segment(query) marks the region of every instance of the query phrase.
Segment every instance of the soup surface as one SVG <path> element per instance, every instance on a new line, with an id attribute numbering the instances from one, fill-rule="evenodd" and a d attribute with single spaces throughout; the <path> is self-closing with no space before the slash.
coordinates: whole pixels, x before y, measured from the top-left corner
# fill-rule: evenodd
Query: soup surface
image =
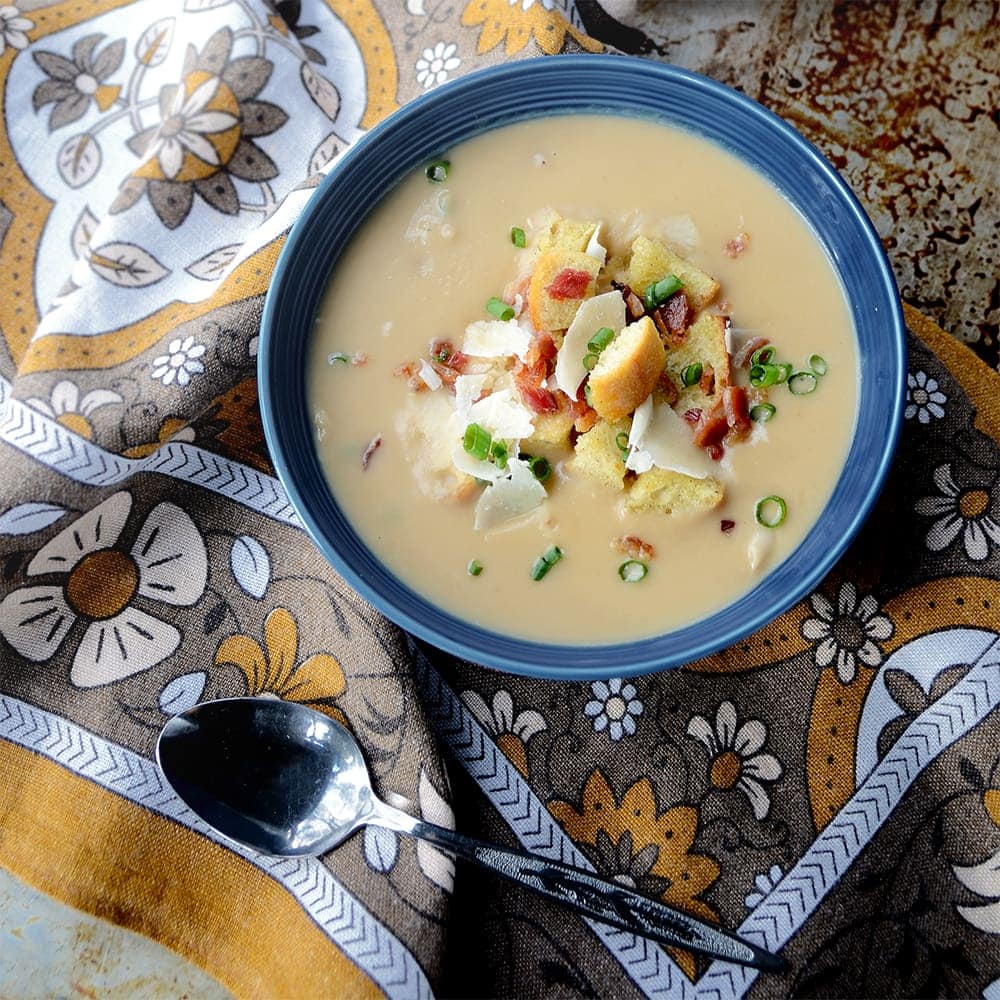
<path id="1" fill-rule="evenodd" d="M 738 159 L 700 138 L 658 124 L 611 116 L 568 116 L 520 123 L 479 136 L 448 151 L 448 176 L 431 180 L 422 169 L 405 179 L 365 221 L 336 265 L 320 308 L 308 362 L 307 387 L 319 453 L 338 503 L 363 539 L 399 578 L 445 610 L 499 632 L 551 642 L 586 644 L 634 639 L 689 624 L 741 596 L 794 551 L 828 500 L 847 452 L 855 422 L 858 374 L 855 338 L 842 287 L 812 232 L 779 193 Z M 498 524 L 480 516 L 484 483 L 471 478 L 447 500 L 426 485 L 427 443 L 415 430 L 433 407 L 447 440 L 436 453 L 461 452 L 467 417 L 455 416 L 456 399 L 449 385 L 421 379 L 436 340 L 461 353 L 469 324 L 485 320 L 534 331 L 528 279 L 539 258 L 537 244 L 558 217 L 602 224 L 588 241 L 592 257 L 605 247 L 608 261 L 587 293 L 607 294 L 612 279 L 627 280 L 636 236 L 648 237 L 715 278 L 721 287 L 709 303 L 688 317 L 730 317 L 726 340 L 735 360 L 756 335 L 775 348 L 771 362 L 788 362 L 793 372 L 825 367 L 811 392 L 796 395 L 785 382 L 754 390 L 748 366 L 732 368 L 731 385 L 744 387 L 748 406 L 774 406 L 772 417 L 699 452 L 707 467 L 695 474 L 718 483 L 722 502 L 676 510 L 623 508 L 637 474 L 629 470 L 618 488 L 581 471 L 573 456 L 583 419 L 564 445 L 508 441 L 515 464 L 518 450 L 549 459 L 543 502 L 521 516 Z M 709 417 L 681 399 L 670 425 L 686 455 L 696 450 L 689 439 Z M 788 511 L 778 527 L 761 526 L 755 512 L 764 497 L 780 497 Z M 697 393 L 700 371 L 688 365 L 672 377 L 681 393 Z M 563 555 L 536 581 L 532 568 L 555 545 Z M 628 583 L 619 571 L 630 559 L 646 567 L 644 578 Z M 517 318 L 495 307 L 491 316 L 484 305 L 505 291 Z M 763 507 L 762 520 L 777 520 L 778 504 Z M 640 443 L 617 439 L 623 457 Z M 629 434 L 630 416 L 612 435 Z M 539 388 L 554 391 L 552 371 Z M 522 359 L 510 358 L 506 366 L 521 371 Z M 811 389 L 811 375 L 795 385 Z"/>

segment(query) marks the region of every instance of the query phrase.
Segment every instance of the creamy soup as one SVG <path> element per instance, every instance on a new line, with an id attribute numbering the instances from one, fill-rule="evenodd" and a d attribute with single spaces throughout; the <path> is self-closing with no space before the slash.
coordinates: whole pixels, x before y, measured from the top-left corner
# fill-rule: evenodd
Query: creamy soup
<path id="1" fill-rule="evenodd" d="M 740 597 L 797 548 L 832 493 L 853 433 L 859 376 L 854 333 L 843 289 L 813 233 L 779 193 L 739 160 L 705 140 L 657 124 L 613 116 L 568 116 L 520 123 L 472 139 L 447 152 L 448 169 L 418 170 L 399 185 L 365 221 L 336 265 L 320 308 L 308 362 L 307 385 L 319 453 L 337 501 L 359 534 L 393 572 L 432 602 L 463 618 L 503 633 L 552 642 L 586 644 L 634 639 L 691 623 Z M 654 286 L 615 291 L 637 273 L 638 236 L 719 282 L 708 303 L 697 309 L 699 278 L 682 276 L 659 291 L 688 296 L 686 323 L 727 323 L 726 343 L 735 361 L 756 336 L 767 340 L 774 353 L 758 354 L 753 381 L 779 379 L 778 384 L 751 387 L 749 360 L 712 384 L 707 356 L 674 365 L 670 393 L 660 383 L 644 405 L 673 443 L 632 434 L 638 410 L 607 421 L 622 460 L 633 455 L 617 486 L 592 475 L 574 451 L 599 399 L 582 384 L 575 412 L 585 416 L 561 443 L 499 441 L 519 468 L 518 452 L 549 461 L 542 500 L 517 518 L 482 517 L 484 493 L 497 482 L 458 474 L 462 489 L 427 489 L 427 464 L 462 455 L 480 382 L 458 403 L 446 364 L 507 325 L 517 343 L 515 326 L 534 338 L 537 323 L 567 323 L 532 300 L 531 278 L 559 218 L 564 236 L 578 222 L 580 244 L 565 260 L 608 257 L 576 304 L 604 295 L 613 306 L 631 290 L 651 311 L 659 307 Z M 665 447 L 681 461 L 657 459 L 697 480 L 698 499 L 675 510 L 625 503 L 649 461 Z M 725 382 L 737 387 L 757 420 L 698 450 L 691 441 L 721 401 Z M 519 375 L 538 355 L 525 357 L 487 360 L 493 376 L 506 365 L 507 401 L 532 411 Z M 575 380 L 592 367 L 595 391 L 603 352 L 599 343 L 568 359 Z M 433 409 L 447 441 L 429 442 L 415 430 Z M 557 286 L 570 271 L 556 263 L 542 290 L 562 308 Z M 658 319 L 668 369 L 686 330 L 671 334 Z M 605 350 L 648 335 L 627 325 Z M 560 397 L 552 359 L 539 389 Z M 468 458 L 505 463 L 473 443 Z M 574 334 L 550 331 L 556 350 Z M 704 482 L 718 483 L 718 493 L 705 500 Z"/>

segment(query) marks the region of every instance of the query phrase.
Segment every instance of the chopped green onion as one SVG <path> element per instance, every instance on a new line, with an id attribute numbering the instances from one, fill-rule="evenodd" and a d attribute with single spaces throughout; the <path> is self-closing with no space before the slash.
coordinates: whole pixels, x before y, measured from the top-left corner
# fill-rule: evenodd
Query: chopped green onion
<path id="1" fill-rule="evenodd" d="M 779 382 L 781 374 L 781 371 L 778 365 L 768 363 L 754 366 L 755 369 L 763 369 L 763 373 L 755 383 L 751 377 L 752 384 L 756 387 L 769 387 Z"/>
<path id="2" fill-rule="evenodd" d="M 551 466 L 549 462 L 545 457 L 541 456 L 522 455 L 521 458 L 527 462 L 530 470 L 538 482 L 544 482 L 551 474 Z"/>
<path id="3" fill-rule="evenodd" d="M 774 528 L 780 525 L 785 519 L 787 512 L 787 505 L 783 498 L 775 494 L 761 499 L 757 502 L 755 510 L 755 518 L 758 524 L 770 528 Z"/>
<path id="4" fill-rule="evenodd" d="M 639 582 L 648 574 L 648 566 L 643 562 L 631 559 L 622 563 L 618 569 L 618 574 L 623 581 L 629 583 Z"/>
<path id="5" fill-rule="evenodd" d="M 584 397 L 587 404 L 590 405 L 592 404 L 592 391 L 589 382 L 584 386 Z"/>
<path id="6" fill-rule="evenodd" d="M 616 445 L 621 452 L 627 453 L 629 448 L 629 435 L 625 432 L 619 432 L 615 440 Z"/>
<path id="7" fill-rule="evenodd" d="M 526 244 L 526 237 L 525 232 L 522 228 L 516 227 L 512 227 L 510 231 L 510 237 L 513 245 L 518 248 L 525 248 Z"/>
<path id="8" fill-rule="evenodd" d="M 761 423 L 769 421 L 774 415 L 776 411 L 776 407 L 769 403 L 758 404 L 751 408 L 750 415 L 751 420 Z"/>
<path id="9" fill-rule="evenodd" d="M 428 165 L 425 170 L 425 174 L 428 180 L 434 183 L 442 183 L 447 179 L 450 168 L 450 161 L 442 159 L 434 162 Z"/>
<path id="10" fill-rule="evenodd" d="M 703 373 L 703 366 L 701 362 L 696 362 L 686 366 L 682 372 L 682 382 L 685 387 L 693 386 L 699 382 Z"/>
<path id="11" fill-rule="evenodd" d="M 767 373 L 765 367 L 760 364 L 755 364 L 750 367 L 749 376 L 750 382 L 753 387 L 762 387 L 764 379 Z"/>
<path id="12" fill-rule="evenodd" d="M 486 430 L 476 423 L 471 423 L 465 429 L 463 444 L 464 450 L 480 460 L 486 460 L 490 453 L 490 449 L 493 443 L 491 436 Z"/>
<path id="13" fill-rule="evenodd" d="M 655 309 L 683 287 L 683 282 L 675 275 L 671 274 L 655 282 L 651 283 L 646 287 L 644 295 L 644 304 L 647 310 Z"/>
<path id="14" fill-rule="evenodd" d="M 811 370 L 816 376 L 823 376 L 828 373 L 829 368 L 828 364 L 824 358 L 816 353 L 810 356 L 808 363 Z"/>
<path id="15" fill-rule="evenodd" d="M 600 354 L 613 340 L 615 335 L 613 329 L 606 327 L 601 327 L 588 342 L 588 350 L 596 354 Z"/>
<path id="16" fill-rule="evenodd" d="M 542 556 L 537 559 L 533 565 L 531 572 L 531 578 L 536 581 L 541 580 L 557 562 L 561 559 L 563 554 L 561 549 L 555 545 L 551 545 Z"/>
<path id="17" fill-rule="evenodd" d="M 788 385 L 789 389 L 793 394 L 800 395 L 808 394 L 812 392 L 816 389 L 818 382 L 817 376 L 812 372 L 799 371 L 795 373 L 788 378 Z"/>
<path id="18" fill-rule="evenodd" d="M 793 371 L 793 366 L 789 363 L 780 363 L 776 365 L 778 372 L 776 384 L 781 384 L 787 381 Z"/>
<path id="19" fill-rule="evenodd" d="M 589 353 L 583 357 L 583 366 L 588 372 L 594 370 L 598 362 L 598 355 L 594 353 Z"/>
<path id="20" fill-rule="evenodd" d="M 507 468 L 508 460 L 508 450 L 506 444 L 502 441 L 494 441 L 490 444 L 489 454 L 496 467 L 502 471 Z"/>
<path id="21" fill-rule="evenodd" d="M 513 319 L 515 315 L 514 309 L 500 298 L 493 296 L 486 303 L 486 311 L 499 320 L 506 321 Z"/>
<path id="22" fill-rule="evenodd" d="M 775 352 L 773 346 L 766 345 L 753 352 L 751 356 L 751 365 L 766 365 L 771 363 Z"/>
<path id="23" fill-rule="evenodd" d="M 483 570 L 482 564 L 478 560 L 474 559 L 468 563 L 467 571 L 470 576 L 476 577 L 482 574 Z"/>
<path id="24" fill-rule="evenodd" d="M 328 355 L 328 364 L 332 365 L 336 363 L 347 363 L 351 360 L 348 354 L 341 352 L 333 352 Z"/>

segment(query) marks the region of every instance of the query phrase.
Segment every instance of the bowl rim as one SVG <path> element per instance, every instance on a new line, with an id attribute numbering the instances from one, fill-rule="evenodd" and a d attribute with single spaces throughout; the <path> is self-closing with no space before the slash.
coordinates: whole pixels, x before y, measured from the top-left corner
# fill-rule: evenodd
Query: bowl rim
<path id="1" fill-rule="evenodd" d="M 374 608 L 412 635 L 456 657 L 523 676 L 576 681 L 632 676 L 677 668 L 734 645 L 785 613 L 815 589 L 839 560 L 864 523 L 881 492 L 894 457 L 902 425 L 907 357 L 905 320 L 893 272 L 875 228 L 856 195 L 821 152 L 784 119 L 745 94 L 702 74 L 634 56 L 611 54 L 572 54 L 520 60 L 477 70 L 416 96 L 359 138 L 336 161 L 289 230 L 270 281 L 261 318 L 257 368 L 259 402 L 265 438 L 276 473 L 306 531 L 331 566 Z M 655 640 L 671 633 L 660 632 L 625 641 L 573 645 L 507 637 L 457 615 L 420 593 L 386 567 L 352 528 L 363 549 L 377 562 L 380 572 L 414 597 L 414 610 L 429 610 L 474 631 L 484 642 L 477 646 L 435 628 L 388 598 L 341 554 L 317 518 L 282 445 L 281 429 L 276 418 L 276 397 L 282 387 L 272 384 L 269 358 L 278 327 L 277 304 L 282 287 L 293 278 L 296 258 L 307 250 L 314 221 L 330 188 L 336 185 L 338 176 L 386 132 L 422 116 L 444 97 L 467 93 L 469 100 L 483 83 L 545 75 L 569 64 L 596 70 L 613 65 L 664 82 L 696 87 L 719 99 L 735 103 L 786 138 L 837 193 L 875 267 L 871 282 L 886 290 L 886 345 L 899 376 L 895 382 L 890 418 L 880 455 L 865 489 L 839 536 L 832 539 L 819 560 L 758 611 L 722 632 L 705 627 L 702 640 L 689 642 L 682 653 L 669 659 L 651 652 Z M 574 652 L 600 651 L 613 666 L 538 663 L 538 650 Z M 468 128 L 457 143 L 513 122 L 572 112 L 536 112 Z M 711 625 L 714 617 L 747 597 L 755 586 L 732 601 L 681 628 Z M 489 651 L 490 637 L 518 646 L 519 656 Z M 760 169 L 735 150 L 723 147 L 759 174 Z M 619 111 L 599 110 L 592 113 L 631 115 L 627 107 Z M 806 531 L 802 544 L 817 530 L 817 521 Z M 761 585 L 786 559 L 758 581 Z M 803 216 L 803 221 L 815 232 L 815 223 Z M 703 140 L 723 145 L 703 134 Z"/>

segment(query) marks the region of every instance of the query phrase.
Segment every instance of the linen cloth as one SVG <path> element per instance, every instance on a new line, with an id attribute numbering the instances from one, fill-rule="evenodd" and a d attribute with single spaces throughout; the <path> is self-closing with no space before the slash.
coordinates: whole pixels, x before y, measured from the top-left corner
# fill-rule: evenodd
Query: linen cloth
<path id="1" fill-rule="evenodd" d="M 559 0 L 387 1 L 191 0 L 170 9 L 155 0 L 70 2 L 28 10 L 0 6 L 0 660 L 0 865 L 64 901 L 152 936 L 202 966 L 239 996 L 426 995 L 571 996 L 1000 995 L 1000 517 L 1000 411 L 997 375 L 912 309 L 906 424 L 893 472 L 877 510 L 845 559 L 814 594 L 741 645 L 675 672 L 626 680 L 563 684 L 504 676 L 418 646 L 352 593 L 312 548 L 271 469 L 256 406 L 255 355 L 262 299 L 285 233 L 338 153 L 411 95 L 498 59 L 605 48 L 584 27 L 609 23 L 604 10 Z M 761 977 L 588 922 L 394 834 L 368 829 L 322 860 L 263 860 L 219 844 L 161 781 L 150 754 L 166 718 L 204 699 L 264 694 L 306 702 L 347 721 L 363 745 L 379 790 L 422 816 L 586 867 L 778 949 L 792 962 L 787 975 Z"/>

